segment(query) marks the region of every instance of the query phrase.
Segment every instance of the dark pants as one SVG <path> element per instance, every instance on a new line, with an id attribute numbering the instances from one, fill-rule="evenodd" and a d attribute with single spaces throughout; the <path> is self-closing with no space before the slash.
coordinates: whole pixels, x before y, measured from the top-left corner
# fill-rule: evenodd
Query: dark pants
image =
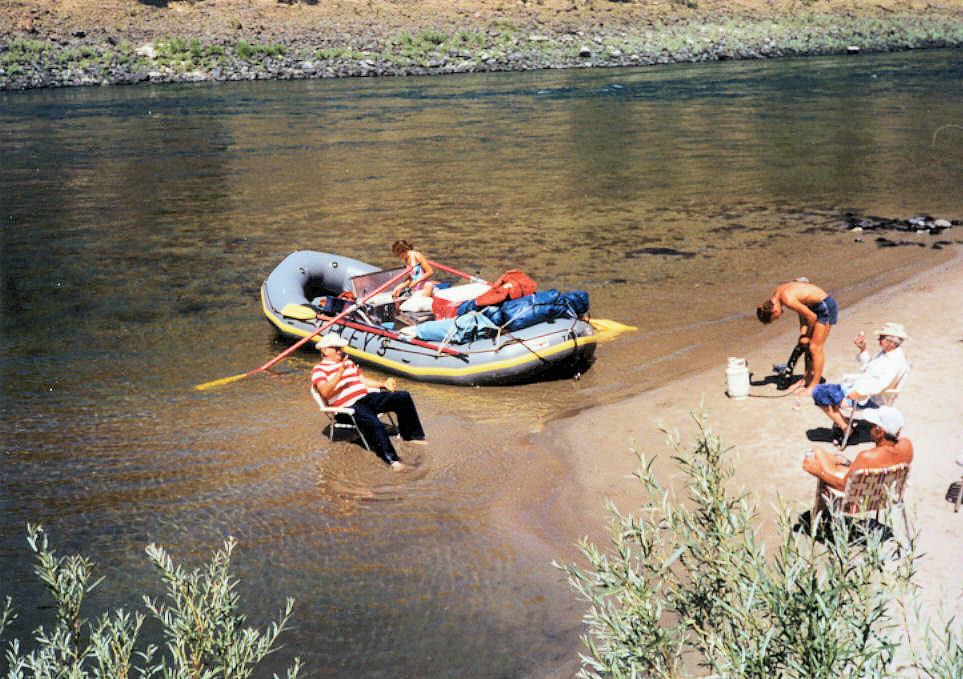
<path id="1" fill-rule="evenodd" d="M 399 432 L 403 440 L 423 440 L 425 436 L 413 401 L 408 391 L 384 392 L 380 391 L 368 394 L 353 404 L 356 421 L 367 443 L 378 456 L 389 463 L 399 460 L 389 438 L 385 425 L 378 417 L 378 413 L 393 412 L 397 415 Z"/>

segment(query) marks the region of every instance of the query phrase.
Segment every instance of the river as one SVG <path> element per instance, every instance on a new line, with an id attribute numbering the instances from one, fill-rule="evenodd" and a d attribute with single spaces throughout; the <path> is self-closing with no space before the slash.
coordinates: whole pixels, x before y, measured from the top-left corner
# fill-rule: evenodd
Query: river
<path id="1" fill-rule="evenodd" d="M 51 613 L 26 551 L 25 522 L 44 524 L 58 552 L 83 551 L 107 580 L 91 594 L 89 617 L 108 606 L 140 607 L 139 591 L 160 592 L 142 549 L 153 540 L 193 568 L 232 534 L 240 541 L 234 563 L 245 608 L 260 626 L 293 595 L 294 626 L 266 667 L 277 672 L 296 654 L 306 659 L 306 677 L 542 677 L 570 675 L 577 660 L 582 608 L 550 560 L 576 560 L 575 536 L 599 531 L 573 516 L 548 518 L 563 527 L 551 538 L 505 508 L 548 506 L 567 453 L 538 445 L 544 422 L 714 365 L 785 328 L 759 326 L 752 312 L 778 282 L 806 275 L 845 305 L 938 261 L 937 236 L 886 233 L 896 247 L 879 247 L 875 234 L 845 231 L 842 213 L 908 218 L 918 214 L 961 219 L 963 58 L 953 50 L 869 56 L 441 77 L 118 87 L 0 93 L 0 222 L 2 274 L 0 595 L 13 594 L 22 614 L 11 632 L 23 638 Z M 519 267 L 545 288 L 588 290 L 594 315 L 640 328 L 600 345 L 595 365 L 580 378 L 504 388 L 460 388 L 405 382 L 420 408 L 431 445 L 399 449 L 415 469 L 396 475 L 357 445 L 327 442 L 306 385 L 316 352 L 300 351 L 277 370 L 202 393 L 191 386 L 255 368 L 285 348 L 260 313 L 257 288 L 282 257 L 299 248 L 336 252 L 381 266 L 396 266 L 388 246 L 404 236 L 431 258 L 489 278 Z"/>

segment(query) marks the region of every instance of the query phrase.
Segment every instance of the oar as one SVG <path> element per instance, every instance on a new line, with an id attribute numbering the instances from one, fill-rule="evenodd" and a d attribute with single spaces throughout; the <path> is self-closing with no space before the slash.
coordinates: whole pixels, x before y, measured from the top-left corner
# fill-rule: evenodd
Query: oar
<path id="1" fill-rule="evenodd" d="M 431 260 L 427 260 L 429 264 L 433 267 L 452 274 L 457 275 L 475 282 L 489 284 L 487 281 L 472 275 L 460 271 L 437 262 Z"/>
<path id="2" fill-rule="evenodd" d="M 615 321 L 592 318 L 590 323 L 597 334 L 606 339 L 621 333 L 626 332 L 636 331 L 637 327 L 625 325 Z M 431 260 L 427 260 L 430 265 L 441 270 L 457 275 L 476 282 L 491 284 L 479 278 Z"/>
<path id="3" fill-rule="evenodd" d="M 242 374 L 227 377 L 194 386 L 195 389 L 202 390 L 239 380 L 256 373 L 262 372 L 274 365 L 311 339 L 336 323 L 340 319 L 359 308 L 367 300 L 408 275 L 412 272 L 412 267 L 408 267 L 373 290 L 314 331 L 300 340 L 268 362 L 258 368 Z"/>
<path id="4" fill-rule="evenodd" d="M 592 318 L 590 323 L 599 339 L 608 339 L 622 333 L 636 331 L 638 328 L 610 320 Z M 479 278 L 431 260 L 427 262 L 435 268 L 466 278 L 474 282 L 489 283 Z"/>
<path id="5" fill-rule="evenodd" d="M 603 319 L 593 318 L 589 321 L 599 339 L 608 339 L 622 333 L 636 331 L 638 327 L 626 325 L 615 321 Z"/>
<path id="6" fill-rule="evenodd" d="M 412 337 L 408 337 L 376 326 L 349 321 L 342 321 L 342 325 L 378 335 L 438 351 L 445 352 L 463 359 L 464 353 Z M 308 307 L 291 303 L 285 306 L 281 311 L 282 315 L 300 320 L 308 320 L 317 318 L 317 312 Z"/>

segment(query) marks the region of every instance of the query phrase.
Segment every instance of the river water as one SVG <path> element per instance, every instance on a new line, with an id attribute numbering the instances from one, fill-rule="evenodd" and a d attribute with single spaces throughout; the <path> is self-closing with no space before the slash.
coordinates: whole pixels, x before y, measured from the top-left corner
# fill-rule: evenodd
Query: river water
<path id="1" fill-rule="evenodd" d="M 90 616 L 106 606 L 140 607 L 138 591 L 160 592 L 142 551 L 154 540 L 192 567 L 200 564 L 230 534 L 240 540 L 234 563 L 250 620 L 263 625 L 289 595 L 297 600 L 294 626 L 267 667 L 277 672 L 294 654 L 306 659 L 308 677 L 475 677 L 570 676 L 577 662 L 582 607 L 549 561 L 575 559 L 574 536 L 599 530 L 572 516 L 536 516 L 564 480 L 565 451 L 543 449 L 537 432 L 548 419 L 629 395 L 691 371 L 717 366 L 786 326 L 762 328 L 752 310 L 781 281 L 805 274 L 846 304 L 936 262 L 939 236 L 888 234 L 898 247 L 878 247 L 875 234 L 846 233 L 841 214 L 963 218 L 960 179 L 963 174 L 963 61 L 958 50 L 889 55 L 627 69 L 336 81 L 236 83 L 0 93 L 0 219 L 2 274 L 0 595 L 14 594 L 22 613 L 12 632 L 23 638 L 50 614 L 25 547 L 25 522 L 43 523 L 60 553 L 78 550 L 96 561 L 107 580 L 91 596 Z M 433 259 L 492 279 L 508 268 L 522 268 L 544 288 L 586 289 L 596 316 L 638 326 L 639 331 L 600 344 L 595 365 L 580 379 L 483 390 L 409 383 L 430 437 L 427 449 L 399 449 L 414 470 L 398 476 L 357 445 L 327 442 L 306 387 L 315 352 L 296 353 L 277 371 L 200 393 L 192 385 L 256 368 L 284 348 L 259 312 L 257 288 L 274 265 L 297 248 L 337 252 L 386 267 L 396 265 L 387 248 L 396 237 L 410 238 Z"/>

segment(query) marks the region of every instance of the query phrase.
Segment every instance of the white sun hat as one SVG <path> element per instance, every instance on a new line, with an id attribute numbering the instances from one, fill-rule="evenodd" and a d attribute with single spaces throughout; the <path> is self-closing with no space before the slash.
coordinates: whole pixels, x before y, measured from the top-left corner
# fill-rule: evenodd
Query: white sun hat
<path id="1" fill-rule="evenodd" d="M 874 331 L 874 334 L 878 336 L 887 336 L 897 338 L 901 340 L 907 340 L 909 337 L 902 323 L 886 322 L 883 327 Z"/>

